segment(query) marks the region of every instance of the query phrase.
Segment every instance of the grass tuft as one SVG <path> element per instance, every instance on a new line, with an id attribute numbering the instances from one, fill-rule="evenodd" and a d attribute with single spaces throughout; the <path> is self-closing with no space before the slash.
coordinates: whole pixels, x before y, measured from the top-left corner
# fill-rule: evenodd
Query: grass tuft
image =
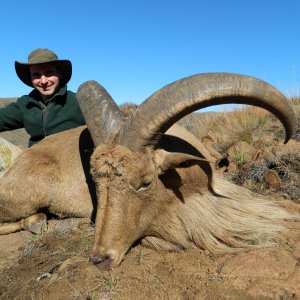
<path id="1" fill-rule="evenodd" d="M 217 161 L 226 161 L 226 167 L 219 165 L 221 172 L 228 172 L 228 176 L 236 183 L 244 186 L 255 192 L 266 193 L 279 192 L 287 198 L 300 201 L 300 98 L 292 98 L 291 103 L 295 111 L 297 120 L 295 132 L 292 137 L 292 141 L 286 145 L 281 144 L 285 137 L 284 128 L 276 117 L 264 109 L 252 106 L 241 106 L 233 111 L 210 113 L 195 113 L 182 119 L 180 124 L 191 132 L 211 149 L 217 152 L 221 158 Z M 272 185 L 271 177 L 278 181 Z M 272 176 L 265 175 L 271 173 Z M 270 182 L 265 180 L 269 178 Z M 235 167 L 232 168 L 233 163 Z"/>

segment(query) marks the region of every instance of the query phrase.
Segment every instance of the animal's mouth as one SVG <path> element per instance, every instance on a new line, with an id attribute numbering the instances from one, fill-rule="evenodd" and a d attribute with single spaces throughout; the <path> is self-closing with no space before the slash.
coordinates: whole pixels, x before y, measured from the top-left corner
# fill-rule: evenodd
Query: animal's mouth
<path id="1" fill-rule="evenodd" d="M 90 259 L 91 263 L 92 261 L 94 265 L 100 269 L 107 270 L 111 270 L 112 268 L 112 259 L 108 256 L 99 257 L 91 256 Z"/>
<path id="2" fill-rule="evenodd" d="M 123 255 L 119 258 L 116 257 L 108 254 L 106 255 L 92 254 L 89 260 L 98 268 L 102 270 L 110 270 L 118 266 L 122 260 Z"/>
<path id="3" fill-rule="evenodd" d="M 106 246 L 94 246 L 93 251 L 92 249 L 89 259 L 90 263 L 91 262 L 98 268 L 102 270 L 110 270 L 114 268 L 119 266 L 123 260 L 126 254 L 135 246 L 141 242 L 141 238 L 140 238 L 121 245 L 116 245 L 113 247 L 112 245 Z"/>

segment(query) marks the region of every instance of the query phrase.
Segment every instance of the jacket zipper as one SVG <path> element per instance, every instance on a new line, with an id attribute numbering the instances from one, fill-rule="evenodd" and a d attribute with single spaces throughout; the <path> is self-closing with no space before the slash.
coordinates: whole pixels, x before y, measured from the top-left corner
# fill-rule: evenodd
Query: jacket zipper
<path id="1" fill-rule="evenodd" d="M 48 118 L 49 110 L 50 106 L 54 103 L 53 102 L 49 102 L 48 105 L 43 104 L 45 103 L 40 102 L 42 110 L 42 126 L 44 134 L 44 138 L 45 137 L 47 136 L 46 127 L 46 123 Z"/>

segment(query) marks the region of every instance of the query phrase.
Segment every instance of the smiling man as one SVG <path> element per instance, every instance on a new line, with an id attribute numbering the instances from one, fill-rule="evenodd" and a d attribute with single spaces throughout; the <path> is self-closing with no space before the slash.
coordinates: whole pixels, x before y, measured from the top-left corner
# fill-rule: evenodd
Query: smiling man
<path id="1" fill-rule="evenodd" d="M 30 136 L 29 143 L 29 147 L 33 145 L 49 135 L 80 126 L 86 124 L 76 99 L 76 94 L 71 91 L 67 90 L 67 84 L 71 78 L 72 74 L 72 63 L 68 60 L 59 60 L 56 54 L 52 51 L 48 49 L 41 49 L 39 48 L 30 53 L 28 57 L 28 63 L 15 62 L 15 69 L 18 76 L 23 83 L 33 88 L 29 94 L 18 98 L 16 102 L 8 105 L 7 107 L 0 109 L 0 131 L 4 131 L 24 128 Z"/>

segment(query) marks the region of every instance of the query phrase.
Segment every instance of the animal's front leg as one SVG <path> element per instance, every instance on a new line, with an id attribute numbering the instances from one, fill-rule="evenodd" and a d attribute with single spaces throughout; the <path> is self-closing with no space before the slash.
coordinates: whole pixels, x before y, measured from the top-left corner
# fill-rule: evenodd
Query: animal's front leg
<path id="1" fill-rule="evenodd" d="M 46 215 L 42 213 L 37 213 L 39 214 L 36 214 L 16 222 L 12 222 L 0 223 L 0 235 L 3 235 L 15 232 L 21 230 L 27 230 L 35 234 L 37 234 L 41 232 L 46 230 L 47 226 L 47 219 Z"/>

